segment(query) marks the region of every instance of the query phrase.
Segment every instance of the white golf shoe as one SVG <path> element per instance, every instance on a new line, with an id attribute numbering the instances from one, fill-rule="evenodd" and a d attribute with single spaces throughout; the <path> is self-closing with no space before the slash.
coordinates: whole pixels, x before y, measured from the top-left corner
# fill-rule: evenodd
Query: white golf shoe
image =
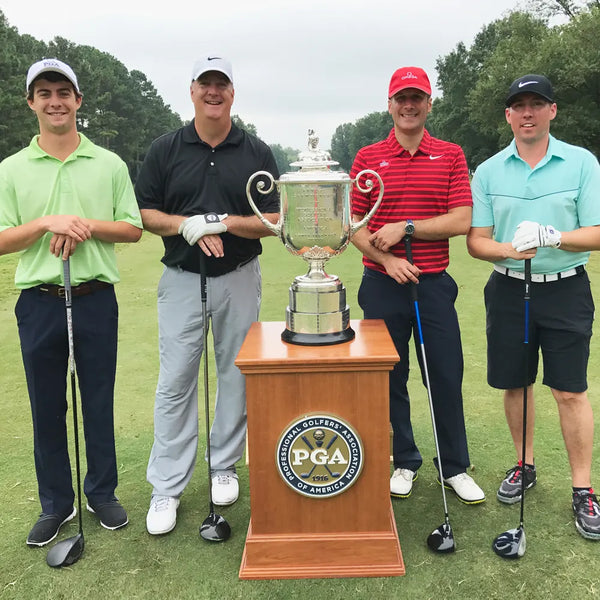
<path id="1" fill-rule="evenodd" d="M 150 506 L 146 520 L 147 530 L 150 534 L 155 535 L 165 534 L 173 530 L 176 524 L 177 510 L 180 502 L 178 498 L 166 496 L 152 495 Z"/>
<path id="2" fill-rule="evenodd" d="M 237 475 L 234 471 L 228 470 L 216 471 L 212 474 L 212 496 L 213 504 L 220 506 L 227 506 L 233 504 L 239 498 L 239 485 Z"/>
<path id="3" fill-rule="evenodd" d="M 418 477 L 417 472 L 407 469 L 401 468 L 397 468 L 392 475 L 390 481 L 390 495 L 395 498 L 407 498 L 411 495 L 413 483 Z"/>
<path id="4" fill-rule="evenodd" d="M 485 495 L 483 491 L 470 476 L 463 472 L 451 477 L 444 479 L 445 487 L 454 491 L 460 501 L 466 504 L 478 504 L 485 501 Z"/>

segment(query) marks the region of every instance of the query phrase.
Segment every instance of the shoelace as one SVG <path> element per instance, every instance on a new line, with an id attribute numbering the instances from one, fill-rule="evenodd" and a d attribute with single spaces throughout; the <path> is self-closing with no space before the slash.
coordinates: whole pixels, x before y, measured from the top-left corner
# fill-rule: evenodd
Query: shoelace
<path id="1" fill-rule="evenodd" d="M 517 483 L 519 480 L 521 476 L 522 468 L 520 462 L 519 465 L 507 471 L 507 475 L 509 475 L 510 476 L 509 481 L 511 483 Z"/>
<path id="2" fill-rule="evenodd" d="M 581 494 L 578 494 L 581 503 L 585 503 L 585 507 L 587 510 L 588 516 L 592 517 L 600 514 L 600 507 L 597 500 L 595 494 L 585 492 Z"/>
<path id="3" fill-rule="evenodd" d="M 168 509 L 169 504 L 171 500 L 171 498 L 167 497 L 163 497 L 154 501 L 154 508 L 155 512 L 158 512 L 163 511 Z"/>
<path id="4" fill-rule="evenodd" d="M 229 475 L 217 475 L 217 484 L 220 485 L 229 485 L 231 482 L 231 476 Z"/>

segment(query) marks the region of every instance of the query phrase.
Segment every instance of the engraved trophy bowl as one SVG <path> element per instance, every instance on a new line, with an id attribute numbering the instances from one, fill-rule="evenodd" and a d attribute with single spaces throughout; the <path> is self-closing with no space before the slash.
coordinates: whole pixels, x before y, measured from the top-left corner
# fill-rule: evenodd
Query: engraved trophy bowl
<path id="1" fill-rule="evenodd" d="M 332 171 L 331 167 L 339 164 L 318 148 L 318 139 L 310 129 L 308 150 L 300 153 L 299 160 L 290 165 L 301 169 L 283 174 L 277 182 L 267 171 L 258 171 L 249 178 L 246 188 L 247 198 L 252 209 L 264 225 L 279 237 L 289 252 L 306 260 L 309 266 L 307 274 L 296 277 L 289 290 L 289 304 L 286 310 L 286 327 L 281 338 L 287 342 L 300 345 L 328 345 L 346 342 L 354 338 L 355 333 L 351 327 L 345 288 L 337 276 L 327 274 L 324 268 L 326 261 L 344 251 L 354 233 L 367 224 L 381 203 L 383 195 L 383 184 L 378 174 L 371 170 L 362 170 L 353 181 L 344 171 Z M 350 208 L 350 198 L 353 185 L 365 193 L 374 185 L 371 179 L 366 180 L 366 188 L 362 188 L 358 180 L 365 175 L 375 177 L 379 183 L 379 195 L 372 208 L 362 220 L 353 223 Z M 276 184 L 280 195 L 280 217 L 277 224 L 272 224 L 263 216 L 252 199 L 253 185 L 260 194 L 271 193 Z"/>

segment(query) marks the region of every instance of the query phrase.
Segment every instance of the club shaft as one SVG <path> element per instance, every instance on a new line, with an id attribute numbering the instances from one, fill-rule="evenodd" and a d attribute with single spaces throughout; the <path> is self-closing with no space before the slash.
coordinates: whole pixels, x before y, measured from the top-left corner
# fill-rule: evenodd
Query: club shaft
<path id="1" fill-rule="evenodd" d="M 210 432 L 209 380 L 208 355 L 208 339 L 209 321 L 207 307 L 207 287 L 205 257 L 203 251 L 199 250 L 200 260 L 199 258 L 200 272 L 202 315 L 203 339 L 203 368 L 204 390 L 205 423 L 207 458 L 208 482 L 210 513 L 214 513 L 214 509 L 212 493 L 212 466 L 211 455 Z"/>
<path id="2" fill-rule="evenodd" d="M 529 310 L 531 277 L 531 259 L 526 259 L 524 267 L 525 271 L 524 282 L 525 280 L 524 299 L 524 366 L 525 372 L 524 376 L 523 399 L 522 438 L 522 460 L 521 483 L 520 522 L 520 527 L 523 528 L 524 520 L 525 488 L 526 490 L 525 479 L 526 449 L 527 425 L 528 397 L 529 375 Z"/>
<path id="3" fill-rule="evenodd" d="M 431 391 L 425 347 L 423 337 L 419 306 L 417 286 L 413 282 L 409 282 L 412 300 L 414 305 L 416 321 L 420 347 L 424 375 L 430 411 L 434 440 L 438 462 L 438 467 L 441 484 L 443 501 L 445 520 L 449 526 L 449 519 L 441 455 L 440 451 L 433 403 Z M 412 244 L 411 236 L 405 236 L 404 239 L 406 253 L 408 261 L 413 265 Z"/>
<path id="4" fill-rule="evenodd" d="M 72 290 L 70 274 L 70 259 L 63 260 L 63 269 L 67 326 L 69 357 L 69 366 L 71 387 L 72 405 L 74 436 L 76 468 L 77 490 L 78 520 L 80 534 L 83 529 L 82 522 L 81 481 L 81 475 L 79 445 L 79 436 L 78 427 L 76 379 L 74 348 L 73 319 L 72 321 Z"/>

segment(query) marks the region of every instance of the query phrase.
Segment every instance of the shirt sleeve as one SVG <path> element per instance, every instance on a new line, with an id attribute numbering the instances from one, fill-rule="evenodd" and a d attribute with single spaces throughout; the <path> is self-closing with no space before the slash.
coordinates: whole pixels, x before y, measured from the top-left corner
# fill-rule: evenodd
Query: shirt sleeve
<path id="1" fill-rule="evenodd" d="M 468 169 L 465 156 L 462 148 L 457 147 L 457 149 L 450 176 L 448 199 L 448 209 L 464 206 L 472 206 L 473 203 L 469 181 Z"/>
<path id="2" fill-rule="evenodd" d="M 584 157 L 582 163 L 580 193 L 577 202 L 577 211 L 580 227 L 600 225 L 600 166 L 595 156 L 588 151 L 584 151 Z"/>
<path id="3" fill-rule="evenodd" d="M 475 173 L 471 183 L 471 187 L 473 202 L 472 223 L 472 227 L 487 227 L 494 226 L 494 221 L 493 212 L 490 200 L 485 188 L 484 181 L 484 176 L 480 166 Z"/>
<path id="4" fill-rule="evenodd" d="M 140 209 L 147 209 L 164 210 L 164 178 L 161 158 L 162 154 L 156 141 L 151 144 L 144 160 L 135 184 L 135 195 Z"/>
<path id="5" fill-rule="evenodd" d="M 142 228 L 143 226 L 133 187 L 126 164 L 120 160 L 120 164 L 115 173 L 113 179 L 113 206 L 114 220 L 126 222 L 136 227 Z"/>
<path id="6" fill-rule="evenodd" d="M 21 224 L 16 199 L 14 192 L 14 188 L 8 176 L 6 164 L 0 164 L 0 232 Z"/>
<path id="7" fill-rule="evenodd" d="M 371 191 L 367 192 L 363 192 L 359 189 L 358 185 L 365 189 L 365 178 L 364 178 L 354 184 L 352 190 L 351 205 L 351 211 L 353 215 L 362 216 L 366 214 L 370 209 L 372 203 L 370 201 L 371 195 Z M 368 168 L 368 165 L 361 150 L 360 149 L 356 156 L 350 172 L 350 177 L 354 180 L 361 171 Z"/>

